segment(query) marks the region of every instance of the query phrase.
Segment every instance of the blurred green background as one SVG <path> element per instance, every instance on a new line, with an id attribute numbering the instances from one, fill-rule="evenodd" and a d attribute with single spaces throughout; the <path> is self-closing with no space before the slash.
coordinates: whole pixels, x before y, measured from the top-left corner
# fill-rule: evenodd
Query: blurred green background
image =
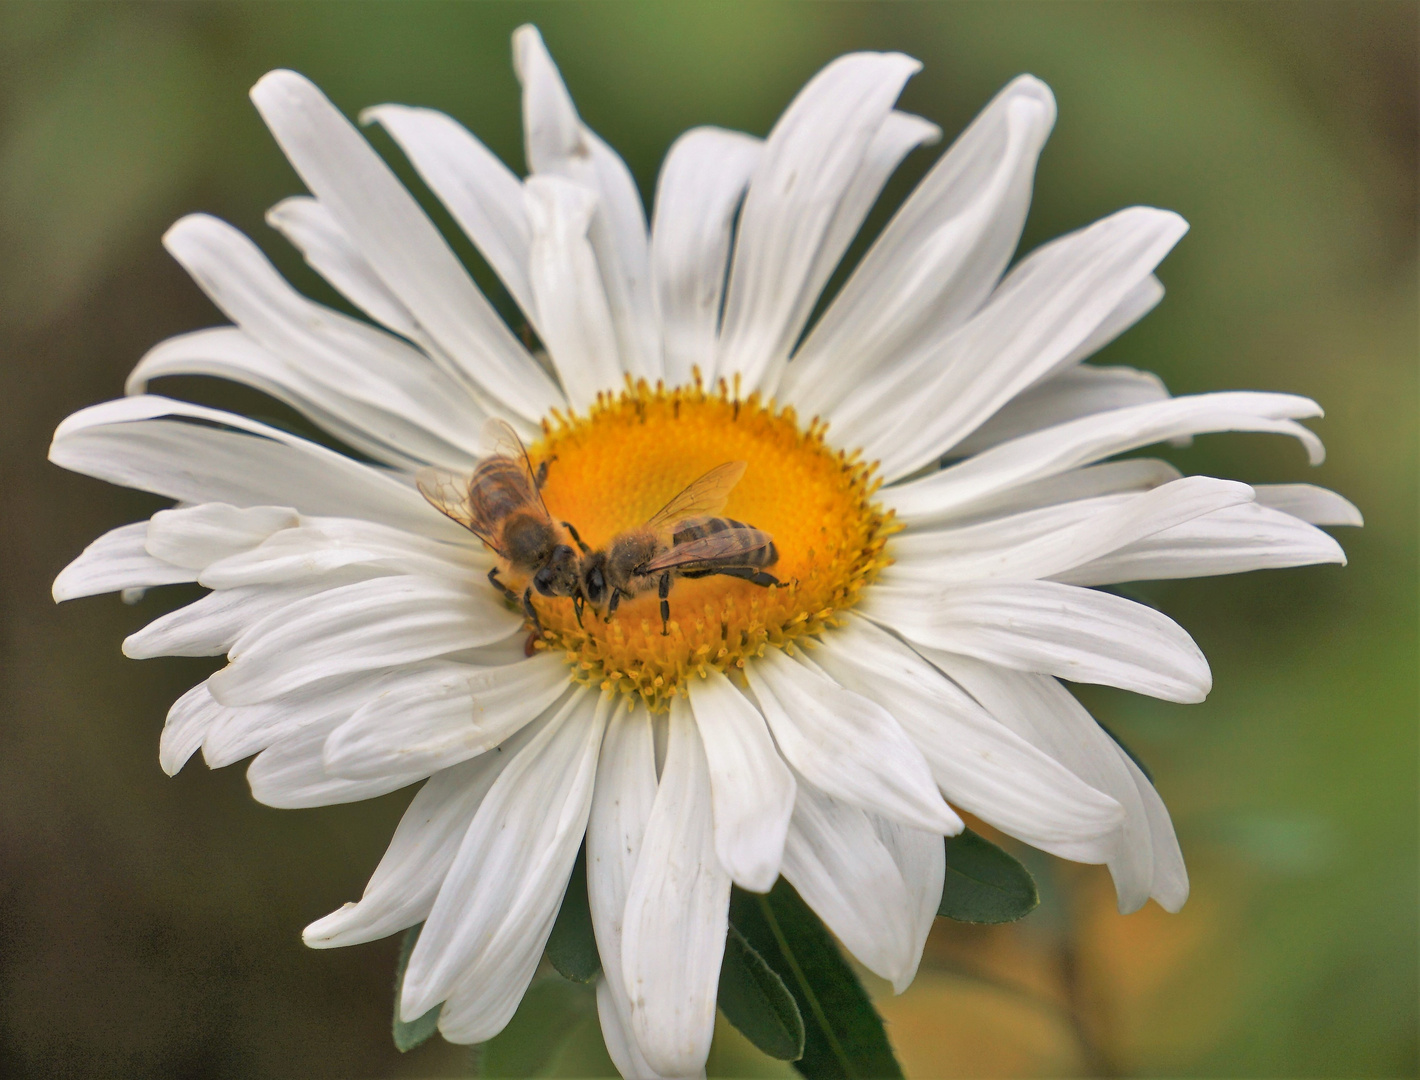
<path id="1" fill-rule="evenodd" d="M 1295 444 L 1259 436 L 1212 436 L 1170 455 L 1186 470 L 1256 481 L 1310 480 L 1342 490 L 1364 510 L 1367 528 L 1342 535 L 1352 564 L 1141 588 L 1194 634 L 1212 661 L 1217 685 L 1207 704 L 1178 707 L 1091 688 L 1081 696 L 1153 768 L 1193 872 L 1193 897 L 1180 915 L 1117 915 L 1104 872 L 1035 858 L 1046 902 L 1011 928 L 937 927 L 917 984 L 880 1003 L 909 1076 L 1415 1076 L 1417 1071 L 1416 6 L 1410 3 L 1123 4 L 5 4 L 0 7 L 0 431 L 7 541 L 0 564 L 4 721 L 0 728 L 0 1075 L 7 1077 L 354 1077 L 458 1075 L 468 1051 L 434 1042 L 401 1059 L 388 1038 L 394 940 L 330 953 L 305 950 L 299 928 L 359 893 L 409 795 L 316 811 L 274 812 L 251 801 L 239 766 L 211 774 L 197 761 L 172 780 L 157 768 L 157 736 L 169 701 L 215 666 L 202 660 L 125 661 L 120 639 L 188 595 L 158 589 L 133 608 L 110 596 L 52 605 L 53 575 L 101 531 L 151 513 L 158 502 L 49 467 L 43 457 L 51 430 L 71 410 L 120 394 L 124 373 L 162 337 L 222 321 L 158 245 L 162 229 L 186 211 L 211 210 L 251 232 L 301 288 L 331 303 L 335 297 L 262 222 L 263 209 L 300 187 L 248 104 L 245 91 L 265 69 L 289 65 L 311 75 L 347 113 L 388 100 L 449 110 L 521 170 L 518 98 L 507 37 L 524 20 L 539 23 L 587 121 L 623 152 L 648 195 L 664 148 L 686 126 L 708 122 L 763 133 L 802 82 L 838 52 L 901 48 L 926 62 L 902 103 L 955 133 L 1010 76 L 1030 70 L 1055 88 L 1061 118 L 1041 163 L 1026 247 L 1133 202 L 1178 209 L 1194 229 L 1161 270 L 1169 298 L 1103 358 L 1159 371 L 1176 393 L 1239 387 L 1296 391 L 1322 401 L 1329 462 L 1309 471 Z M 545 1068 L 569 1076 L 609 1068 L 587 1018 Z M 784 1075 L 728 1032 L 710 1059 L 713 1075 Z M 531 1006 L 492 1071 L 518 1072 L 545 1036 Z M 196 381 L 159 389 L 258 411 L 277 411 L 255 396 Z M 936 157 L 918 152 L 886 193 L 891 206 Z M 411 174 L 380 133 L 372 136 L 406 177 Z"/>

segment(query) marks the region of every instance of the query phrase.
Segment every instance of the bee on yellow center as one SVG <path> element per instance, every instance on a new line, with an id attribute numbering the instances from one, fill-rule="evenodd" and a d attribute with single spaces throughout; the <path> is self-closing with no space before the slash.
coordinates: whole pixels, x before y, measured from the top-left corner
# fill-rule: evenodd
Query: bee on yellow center
<path id="1" fill-rule="evenodd" d="M 878 485 L 871 465 L 826 445 L 821 424 L 800 428 L 792 408 L 778 409 L 754 395 L 738 400 L 723 382 L 715 392 L 696 386 L 651 389 L 642 381 L 615 395 L 603 394 L 585 417 L 556 413 L 543 424 L 543 437 L 528 448 L 528 468 L 542 479 L 539 495 L 551 522 L 570 524 L 569 537 L 582 543 L 580 595 L 535 587 L 537 568 L 504 564 L 500 569 L 514 595 L 536 611 L 528 617 L 535 647 L 564 653 L 578 682 L 639 697 L 655 711 L 665 707 L 692 675 L 742 668 L 747 658 L 821 632 L 889 562 L 883 548 L 894 527 L 891 515 L 871 500 Z M 606 562 L 654 523 L 660 512 L 698 484 L 716 488 L 715 522 L 709 525 L 703 506 L 681 524 L 673 545 L 697 541 L 723 554 L 727 541 L 702 539 L 707 531 L 735 530 L 734 552 L 703 576 L 668 551 L 670 538 L 648 548 L 660 551 L 658 567 L 621 592 L 586 595 Z M 679 562 L 693 574 L 677 573 L 663 585 L 659 566 Z"/>

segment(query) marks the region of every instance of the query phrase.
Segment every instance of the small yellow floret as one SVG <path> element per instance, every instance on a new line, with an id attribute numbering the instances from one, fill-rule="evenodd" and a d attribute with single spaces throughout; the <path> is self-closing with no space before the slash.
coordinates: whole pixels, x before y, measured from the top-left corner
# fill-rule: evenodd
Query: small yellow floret
<path id="1" fill-rule="evenodd" d="M 784 584 L 769 589 L 726 576 L 673 580 L 668 631 L 664 636 L 655 591 L 622 602 L 612 619 L 604 623 L 589 607 L 579 628 L 570 599 L 534 598 L 545 632 L 539 647 L 564 651 L 576 681 L 637 696 L 654 709 L 664 708 L 693 673 L 742 668 L 747 658 L 821 632 L 887 564 L 883 549 L 893 521 L 871 498 L 877 487 L 871 464 L 827 447 L 817 420 L 801 431 L 792 408 L 778 409 L 754 395 L 739 401 L 722 381 L 717 393 L 697 384 L 670 390 L 638 383 L 617 395 L 602 395 L 585 418 L 556 414 L 543 425 L 544 437 L 529 449 L 534 464 L 550 462 L 543 497 L 555 520 L 570 522 L 592 548 L 602 547 L 618 533 L 639 526 L 685 486 L 715 466 L 740 459 L 748 465 L 721 514 L 771 533 L 780 555 L 768 570 Z"/>

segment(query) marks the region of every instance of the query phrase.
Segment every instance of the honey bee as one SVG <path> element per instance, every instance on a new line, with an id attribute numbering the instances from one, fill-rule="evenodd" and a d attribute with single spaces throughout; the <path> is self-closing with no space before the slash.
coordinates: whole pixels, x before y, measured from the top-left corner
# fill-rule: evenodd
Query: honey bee
<path id="1" fill-rule="evenodd" d="M 578 555 L 565 541 L 540 497 L 549 462 L 544 462 L 535 473 L 521 440 L 506 422 L 491 419 L 484 427 L 484 441 L 496 450 L 481 461 L 470 476 L 432 468 L 421 469 L 415 478 L 420 492 L 435 508 L 479 537 L 506 565 L 493 567 L 487 580 L 524 611 L 539 638 L 543 628 L 532 602 L 533 590 L 545 597 L 579 597 Z M 504 570 L 529 579 L 521 596 L 499 578 Z M 584 552 L 589 550 L 569 523 L 560 524 Z"/>
<path id="2" fill-rule="evenodd" d="M 712 469 L 681 491 L 643 525 L 614 537 L 605 548 L 583 554 L 580 564 L 580 595 L 573 600 L 578 608 L 584 601 L 599 608 L 605 605 L 605 619 L 612 619 L 621 600 L 658 587 L 664 636 L 668 633 L 669 593 L 672 577 L 698 578 L 717 575 L 738 577 L 764 587 L 780 584 L 777 578 L 761 569 L 777 562 L 778 554 L 770 534 L 733 519 L 716 516 L 746 469 L 746 462 L 730 462 Z"/>

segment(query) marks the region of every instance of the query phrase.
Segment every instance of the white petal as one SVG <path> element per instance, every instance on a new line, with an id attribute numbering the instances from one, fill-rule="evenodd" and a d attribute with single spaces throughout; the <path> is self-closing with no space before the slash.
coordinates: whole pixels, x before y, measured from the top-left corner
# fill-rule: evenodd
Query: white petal
<path id="1" fill-rule="evenodd" d="M 216 591 L 155 620 L 125 639 L 122 645 L 123 654 L 132 659 L 146 659 L 162 656 L 214 656 L 226 653 L 245 630 L 276 611 L 319 590 L 319 585 L 305 584 L 278 588 L 250 588 Z"/>
<path id="2" fill-rule="evenodd" d="M 1116 800 L 1088 785 L 1068 769 L 1002 724 L 905 644 L 863 619 L 854 618 L 824 638 L 818 657 L 825 670 L 845 686 L 878 702 L 894 716 L 924 754 L 935 779 L 949 801 L 1012 836 L 1041 849 L 1080 862 L 1104 862 L 1114 851 L 1122 811 Z"/>
<path id="3" fill-rule="evenodd" d="M 650 246 L 650 268 L 662 331 L 666 381 L 671 386 L 689 383 L 696 366 L 707 378 L 713 374 L 716 342 L 734 219 L 751 174 L 761 155 L 762 141 L 741 133 L 703 126 L 682 134 L 672 146 L 659 173 Z"/>
<path id="4" fill-rule="evenodd" d="M 1054 372 L 1173 247 L 1188 227 L 1178 214 L 1134 206 L 1038 249 L 1016 266 L 978 314 L 943 341 L 923 343 L 885 375 L 847 399 L 827 415 L 841 444 L 862 446 L 867 456 L 880 459 L 883 476 L 889 481 L 907 475 L 945 453 L 1019 393 Z"/>
<path id="5" fill-rule="evenodd" d="M 642 1054 L 630 1026 L 629 1005 L 625 1000 L 624 985 L 620 991 L 620 1004 L 617 997 L 616 985 L 611 979 L 620 977 L 604 974 L 595 981 L 599 1022 L 607 1052 L 620 1076 L 635 1080 L 660 1080 L 661 1075 L 652 1068 Z"/>
<path id="6" fill-rule="evenodd" d="M 84 551 L 63 569 L 52 584 L 52 595 L 56 602 L 120 590 L 194 581 L 197 573 L 189 569 L 169 564 L 150 555 L 146 548 L 148 522 L 142 521 L 119 527 L 104 534 L 87 546 Z"/>
<path id="7" fill-rule="evenodd" d="M 514 1012 L 542 954 L 583 837 L 591 801 L 598 751 L 612 702 L 581 690 L 509 761 L 480 806 L 441 887 L 406 970 L 400 1009 L 406 1019 L 416 1018 L 447 997 L 439 1028 L 453 1042 L 480 1042 L 500 1032 Z"/>
<path id="8" fill-rule="evenodd" d="M 1131 581 L 1198 577 L 1326 563 L 1347 563 L 1340 545 L 1325 532 L 1277 509 L 1251 504 L 1223 509 L 1158 532 L 1065 571 L 1051 574 L 1055 579 L 1075 584 L 1097 585 Z"/>
<path id="9" fill-rule="evenodd" d="M 196 213 L 177 221 L 164 236 L 164 244 L 214 303 L 240 327 L 242 336 L 209 331 L 172 339 L 149 352 L 130 375 L 125 388 L 129 395 L 143 391 L 151 379 L 167 375 L 201 374 L 234 379 L 251 385 L 298 408 L 340 438 L 384 461 L 471 464 L 477 449 L 470 433 L 485 414 L 465 387 L 408 344 L 376 328 L 308 300 L 291 288 L 256 246 L 238 230 L 216 218 Z"/>
<path id="10" fill-rule="evenodd" d="M 988 581 L 950 586 L 939 590 L 876 587 L 868 592 L 860 612 L 923 646 L 970 656 L 1011 669 L 1052 674 L 1072 681 L 1102 683 L 1173 701 L 1202 702 L 1212 686 L 1206 659 L 1185 631 L 1165 615 L 1143 605 L 1113 595 L 1046 581 Z"/>
<path id="11" fill-rule="evenodd" d="M 155 396 L 138 396 L 102 403 L 72 414 L 56 429 L 48 460 L 72 471 L 190 503 L 225 502 L 238 506 L 289 505 L 304 513 L 341 515 L 379 521 L 426 535 L 466 541 L 467 532 L 434 510 L 410 483 L 281 430 L 227 412 Z"/>
<path id="12" fill-rule="evenodd" d="M 439 543 L 408 531 L 357 519 L 306 517 L 297 528 L 283 529 L 252 549 L 207 565 L 200 577 L 201 584 L 217 589 L 316 581 L 340 572 L 349 578 L 402 573 L 465 581 L 486 573 L 491 559 L 470 544 Z"/>
<path id="13" fill-rule="evenodd" d="M 1363 520 L 1360 510 L 1339 494 L 1310 484 L 1279 484 L 1275 485 L 1253 485 L 1258 503 L 1284 512 L 1311 524 L 1322 526 L 1362 526 Z"/>
<path id="14" fill-rule="evenodd" d="M 862 383 L 867 373 L 891 364 L 905 348 L 925 335 L 941 336 L 962 323 L 980 306 L 1001 274 L 1015 248 L 1028 209 L 1036 160 L 1055 120 L 1055 102 L 1047 86 L 1030 76 L 1022 76 L 1003 89 L 918 185 L 869 250 L 793 360 L 786 377 L 786 393 L 805 415 L 827 412 Z"/>
<path id="15" fill-rule="evenodd" d="M 535 422 L 562 402 L 556 388 L 522 347 L 477 288 L 443 238 L 382 159 L 312 83 L 294 72 L 279 70 L 265 75 L 252 89 L 250 97 L 290 161 L 313 194 L 325 205 L 383 280 L 485 398 L 498 402 L 527 422 Z"/>
<path id="16" fill-rule="evenodd" d="M 1143 491 L 1123 491 L 1049 502 L 1043 505 L 1028 505 L 1004 514 L 975 516 L 968 523 L 947 522 L 945 527 L 910 528 L 892 539 L 892 557 L 920 573 L 940 570 L 950 574 L 952 563 L 970 564 L 987 562 L 1003 549 L 1012 549 L 1045 541 L 1061 529 L 1073 529 L 1102 515 L 1116 513 L 1132 504 Z M 1145 490 L 1151 492 L 1165 485 L 1160 484 Z"/>
<path id="17" fill-rule="evenodd" d="M 875 831 L 891 855 L 901 874 L 909 896 L 915 906 L 912 916 L 911 968 L 895 981 L 894 990 L 901 993 L 914 977 L 928 936 L 937 916 L 945 881 L 945 849 L 941 836 L 908 827 L 875 815 L 869 815 Z"/>
<path id="18" fill-rule="evenodd" d="M 348 903 L 329 915 L 308 925 L 302 934 L 305 944 L 313 948 L 332 948 L 376 940 L 425 920 L 474 816 L 490 788 L 527 738 L 521 732 L 501 748 L 501 752 L 488 754 L 432 775 L 409 805 L 358 903 Z"/>
<path id="19" fill-rule="evenodd" d="M 730 274 L 715 377 L 741 376 L 743 393 L 758 389 L 762 376 L 787 358 L 822 288 L 820 253 L 840 237 L 833 227 L 840 208 L 904 83 L 922 66 L 916 60 L 898 53 L 858 53 L 837 58 L 822 70 L 803 88 L 771 131 L 752 178 L 741 214 Z"/>
<path id="20" fill-rule="evenodd" d="M 191 689 L 176 701 L 169 710 L 160 738 L 159 755 L 160 766 L 168 776 L 176 775 L 201 745 L 211 724 L 220 716 L 223 710 L 210 696 L 204 681 Z"/>
<path id="21" fill-rule="evenodd" d="M 704 747 L 710 775 L 716 853 L 735 884 L 755 892 L 768 892 L 778 877 L 784 842 L 794 802 L 795 780 L 782 760 L 760 713 L 723 675 L 711 668 L 705 679 L 691 684 L 689 701 Z M 682 707 L 681 698 L 676 699 L 672 708 Z"/>
<path id="22" fill-rule="evenodd" d="M 1090 784 L 1114 797 L 1124 809 L 1119 846 L 1108 864 L 1116 884 L 1121 912 L 1135 911 L 1148 900 L 1156 872 L 1149 817 L 1136 784 L 1116 743 L 1060 683 L 1049 676 L 1020 673 L 945 653 L 933 652 L 930 659 L 970 691 L 996 718 L 1058 760 Z"/>
<path id="23" fill-rule="evenodd" d="M 307 726 L 273 744 L 254 759 L 246 774 L 254 798 L 266 805 L 283 809 L 297 809 L 361 801 L 394 791 L 418 781 L 420 776 L 391 775 L 375 779 L 354 781 L 330 776 L 322 768 L 321 753 L 324 740 L 338 720 L 328 719 Z"/>
<path id="24" fill-rule="evenodd" d="M 513 34 L 514 67 L 523 88 L 525 152 L 531 174 L 561 176 L 597 193 L 599 206 L 587 233 L 603 278 L 625 371 L 653 382 L 663 374 L 649 276 L 646 220 L 637 186 L 623 160 L 580 120 L 557 70 L 536 28 L 525 24 Z"/>
<path id="25" fill-rule="evenodd" d="M 212 721 L 203 740 L 203 756 L 209 768 L 221 768 L 260 752 L 308 728 L 320 728 L 321 740 L 314 748 L 318 751 L 332 728 L 347 719 L 373 694 L 379 674 L 361 674 L 322 681 L 272 700 L 253 705 L 234 706 L 220 705 L 222 711 Z M 322 769 L 319 775 L 321 782 L 333 778 Z M 409 775 L 402 783 L 408 783 L 420 777 Z M 303 760 L 303 769 L 307 764 L 314 770 L 314 764 Z M 302 743 L 302 755 L 309 747 Z"/>
<path id="26" fill-rule="evenodd" d="M 1152 846 L 1153 860 L 1153 878 L 1150 895 L 1168 912 L 1177 913 L 1186 901 L 1190 890 L 1186 867 L 1170 816 L 1165 805 L 1152 784 L 1139 767 L 1122 749 L 1115 747 L 1135 783 L 1146 813 Z"/>
<path id="27" fill-rule="evenodd" d="M 632 1027 L 642 1053 L 655 1071 L 670 1076 L 685 1076 L 703 1069 L 713 1033 L 720 971 L 728 924 L 728 905 L 731 881 L 715 854 L 710 778 L 702 741 L 688 708 L 672 708 L 666 759 L 629 888 L 624 917 L 622 947 L 623 976 L 630 1002 Z"/>
<path id="28" fill-rule="evenodd" d="M 283 200 L 267 211 L 266 222 L 282 233 L 302 254 L 308 264 L 349 300 L 387 328 L 409 339 L 418 339 L 418 323 L 400 299 L 391 292 L 328 209 L 316 199 L 306 196 L 294 196 Z"/>
<path id="29" fill-rule="evenodd" d="M 806 283 L 800 298 L 801 311 L 795 313 L 794 320 L 801 325 L 806 321 L 820 294 L 851 243 L 887 181 L 906 155 L 918 146 L 940 140 L 941 132 L 936 125 L 918 116 L 894 110 L 886 115 L 866 150 L 863 159 L 843 194 L 806 277 Z M 788 357 L 780 353 L 762 378 L 761 390 L 779 387 Z"/>
<path id="30" fill-rule="evenodd" d="M 490 590 L 409 576 L 391 576 L 341 586 L 297 602 L 250 627 L 235 643 L 230 653 L 231 665 L 211 677 L 212 694 L 225 704 L 250 704 L 270 699 L 323 678 L 410 663 L 503 639 L 520 624 L 522 620 L 489 595 Z"/>
<path id="31" fill-rule="evenodd" d="M 224 503 L 208 503 L 177 509 L 159 511 L 150 519 L 145 544 L 149 553 L 166 562 L 200 571 L 212 562 L 255 548 L 274 533 L 295 526 L 299 519 L 296 511 L 288 507 L 265 506 L 240 508 Z"/>
<path id="32" fill-rule="evenodd" d="M 915 950 L 917 905 L 892 855 L 873 826 L 872 816 L 859 808 L 829 796 L 801 777 L 784 856 L 782 874 L 846 947 L 867 969 L 892 982 L 899 993 L 912 979 L 920 952 Z"/>
<path id="33" fill-rule="evenodd" d="M 611 719 L 603 743 L 586 837 L 588 890 L 592 921 L 604 974 L 598 986 L 598 1011 L 609 1053 L 623 1076 L 640 1078 L 656 1075 L 644 1059 L 631 1028 L 631 1008 L 621 963 L 623 926 L 626 900 L 657 790 L 655 750 L 649 714 L 625 701 Z"/>
<path id="34" fill-rule="evenodd" d="M 1007 515 L 1014 515 L 1019 522 L 1026 522 L 1028 514 L 1069 503 L 1078 503 L 1131 493 L 1142 493 L 1180 478 L 1181 474 L 1175 466 L 1160 459 L 1146 458 L 1130 458 L 1071 470 L 1040 480 L 1005 489 L 993 495 L 972 502 L 960 511 L 944 514 L 925 527 L 914 529 L 914 533 L 927 531 L 943 525 L 955 526 L 988 522 Z M 966 535 L 964 529 L 957 536 Z"/>
<path id="35" fill-rule="evenodd" d="M 522 182 L 503 162 L 456 120 L 436 110 L 388 104 L 365 109 L 361 114 L 361 123 L 379 122 L 402 149 L 419 174 L 490 265 L 526 316 L 537 326 L 528 275 L 530 232 L 523 205 Z"/>
<path id="36" fill-rule="evenodd" d="M 967 507 L 1030 482 L 1045 479 L 1116 454 L 1181 436 L 1223 431 L 1252 431 L 1294 435 L 1305 444 L 1314 465 L 1324 456 L 1316 435 L 1290 419 L 1322 415 L 1314 401 L 1293 395 L 1237 391 L 1181 397 L 1089 416 L 1008 441 L 928 477 L 882 490 L 882 498 L 907 524 L 923 524 L 963 512 Z"/>
<path id="37" fill-rule="evenodd" d="M 436 455 L 415 456 L 375 433 L 387 427 L 385 422 L 367 415 L 354 424 L 340 415 L 340 411 L 359 412 L 364 407 L 341 400 L 333 412 L 325 405 L 345 396 L 343 388 L 322 387 L 298 366 L 287 363 L 237 327 L 219 327 L 178 335 L 154 346 L 131 372 L 126 385 L 128 394 L 142 394 L 154 379 L 170 376 L 201 375 L 245 384 L 290 405 L 319 426 L 369 458 L 411 470 Z M 438 459 L 453 461 L 464 460 L 466 456 L 445 447 Z M 389 416 L 389 427 L 410 428 L 406 421 Z M 471 414 L 478 417 L 477 407 L 460 390 L 459 395 L 469 401 Z M 427 439 L 427 433 L 417 432 L 413 439 Z"/>
<path id="38" fill-rule="evenodd" d="M 1061 373 L 1105 347 L 1150 312 L 1163 298 L 1165 291 L 1163 284 L 1157 277 L 1151 274 L 1130 290 L 1113 310 L 1079 346 L 1061 362 L 1060 369 Z"/>
<path id="39" fill-rule="evenodd" d="M 370 777 L 389 772 L 436 772 L 493 749 L 555 702 L 570 687 L 566 662 L 561 654 L 548 653 L 504 667 L 480 668 L 465 664 L 436 662 L 399 671 L 382 682 L 367 704 L 332 734 L 325 747 L 325 766 L 332 774 L 353 778 Z"/>
<path id="40" fill-rule="evenodd" d="M 985 423 L 953 448 L 953 457 L 968 457 L 998 443 L 1062 423 L 1109 410 L 1168 399 L 1169 394 L 1161 379 L 1152 373 L 1125 367 L 1095 367 L 1076 365 L 1030 388 L 1005 405 Z"/>
<path id="41" fill-rule="evenodd" d="M 781 752 L 795 770 L 832 797 L 913 826 L 946 834 L 960 833 L 963 823 L 942 800 L 924 757 L 890 714 L 873 701 L 847 690 L 817 669 L 774 648 L 745 668 L 750 685 Z"/>
<path id="42" fill-rule="evenodd" d="M 525 205 L 532 232 L 529 271 L 541 333 L 573 408 L 587 410 L 601 392 L 620 390 L 622 375 L 618 345 L 602 277 L 587 232 L 598 204 L 593 190 L 557 177 L 532 177 L 525 185 Z"/>
<path id="43" fill-rule="evenodd" d="M 1056 576 L 1197 519 L 1253 500 L 1252 488 L 1242 483 L 1198 476 L 1177 480 L 1140 494 L 1116 496 L 1053 507 L 954 530 L 912 533 L 893 541 L 890 549 L 897 562 L 882 577 L 884 586 L 940 585 L 987 579 L 1026 580 Z"/>

